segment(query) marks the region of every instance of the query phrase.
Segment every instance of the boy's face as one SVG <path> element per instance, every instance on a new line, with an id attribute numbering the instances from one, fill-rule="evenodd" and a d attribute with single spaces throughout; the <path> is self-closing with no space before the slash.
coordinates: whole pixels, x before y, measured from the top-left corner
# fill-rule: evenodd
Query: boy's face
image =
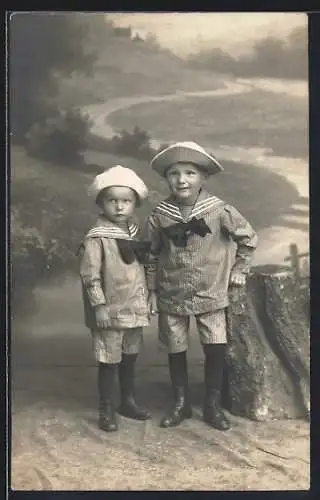
<path id="1" fill-rule="evenodd" d="M 166 178 L 171 192 L 176 199 L 182 202 L 186 203 L 190 202 L 191 203 L 195 201 L 203 184 L 207 178 L 207 174 L 192 163 L 176 163 L 169 167 L 166 173 Z"/>
<path id="2" fill-rule="evenodd" d="M 131 188 L 120 186 L 114 186 L 109 188 L 105 189 L 100 193 L 98 203 L 102 209 L 105 216 L 111 221 L 117 223 L 121 223 L 126 222 L 129 217 L 133 214 L 136 204 L 137 199 L 135 192 Z"/>

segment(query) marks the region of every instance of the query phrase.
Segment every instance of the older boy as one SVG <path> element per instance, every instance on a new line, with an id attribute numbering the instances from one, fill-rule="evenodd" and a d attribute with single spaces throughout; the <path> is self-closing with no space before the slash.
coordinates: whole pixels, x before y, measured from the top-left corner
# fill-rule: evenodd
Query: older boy
<path id="1" fill-rule="evenodd" d="M 191 418 L 192 414 L 188 391 L 187 354 L 190 317 L 194 315 L 205 356 L 205 398 L 202 417 L 210 425 L 220 430 L 228 430 L 230 424 L 220 405 L 223 368 L 227 340 L 225 310 L 228 305 L 228 289 L 230 285 L 243 286 L 257 242 L 256 233 L 248 222 L 235 208 L 207 192 L 205 187 L 208 177 L 223 170 L 219 162 L 196 143 L 181 142 L 168 147 L 153 158 L 150 166 L 166 180 L 171 194 L 168 198 L 157 205 L 147 220 L 144 234 L 151 242 L 151 252 L 147 272 L 147 283 L 149 291 L 149 307 L 154 314 L 158 309 L 159 339 L 167 347 L 169 368 L 174 395 L 174 405 L 161 422 L 162 427 L 178 426 L 185 418 Z"/>

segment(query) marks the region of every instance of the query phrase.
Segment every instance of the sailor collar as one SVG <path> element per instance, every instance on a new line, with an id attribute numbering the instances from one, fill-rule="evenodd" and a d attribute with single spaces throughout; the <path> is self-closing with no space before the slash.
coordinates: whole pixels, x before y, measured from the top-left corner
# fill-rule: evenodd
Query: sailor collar
<path id="1" fill-rule="evenodd" d="M 223 204 L 223 201 L 216 197 L 202 190 L 199 195 L 199 196 L 190 213 L 187 218 L 183 217 L 180 207 L 171 197 L 161 202 L 155 207 L 154 211 L 159 214 L 164 215 L 175 221 L 179 222 L 183 222 L 191 220 L 192 218 L 201 216 L 215 208 Z"/>
<path id="2" fill-rule="evenodd" d="M 101 217 L 98 220 L 96 226 L 91 229 L 87 234 L 85 238 L 91 238 L 100 237 L 114 239 L 119 239 L 132 240 L 138 234 L 139 228 L 137 224 L 133 221 L 128 221 L 128 231 L 126 231 L 115 224 Z"/>

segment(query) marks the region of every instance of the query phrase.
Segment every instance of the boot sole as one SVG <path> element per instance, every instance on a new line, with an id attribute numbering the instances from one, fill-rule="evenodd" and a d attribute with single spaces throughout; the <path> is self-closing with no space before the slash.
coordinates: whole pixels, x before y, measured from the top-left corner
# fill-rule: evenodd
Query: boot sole
<path id="1" fill-rule="evenodd" d="M 149 420 L 152 418 L 151 414 L 147 413 L 144 414 L 146 415 L 140 415 L 142 416 L 131 414 L 131 413 L 121 409 L 121 407 L 119 407 L 117 411 L 118 414 L 126 418 L 127 418 L 140 421 L 144 421 Z"/>
<path id="2" fill-rule="evenodd" d="M 228 423 L 228 427 L 223 428 L 219 426 L 218 427 L 215 423 L 208 419 L 204 418 L 203 417 L 203 421 L 209 426 L 215 429 L 223 432 L 228 431 L 231 427 L 230 423 L 229 425 Z"/>
<path id="3" fill-rule="evenodd" d="M 99 425 L 99 429 L 103 431 L 104 432 L 117 432 L 119 430 L 118 427 L 114 428 L 107 428 Z"/>
<path id="4" fill-rule="evenodd" d="M 185 420 L 193 419 L 192 418 L 192 412 L 190 412 L 183 416 L 183 417 L 179 422 L 170 424 L 171 425 L 164 425 L 161 423 L 160 422 L 160 427 L 163 428 L 177 427 L 178 426 Z"/>
<path id="5" fill-rule="evenodd" d="M 142 417 L 134 416 L 127 414 L 123 412 L 118 411 L 118 414 L 126 418 L 139 421 L 145 421 L 150 420 L 152 419 L 151 415 L 149 416 Z"/>

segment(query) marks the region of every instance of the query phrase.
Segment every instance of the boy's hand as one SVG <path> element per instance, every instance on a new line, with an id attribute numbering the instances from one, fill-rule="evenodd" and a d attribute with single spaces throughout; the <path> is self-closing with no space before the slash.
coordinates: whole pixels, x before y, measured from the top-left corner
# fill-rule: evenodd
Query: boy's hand
<path id="1" fill-rule="evenodd" d="M 230 281 L 230 286 L 234 286 L 239 287 L 245 286 L 246 282 L 246 276 L 243 274 L 239 274 L 233 273 L 235 274 L 231 274 Z"/>
<path id="2" fill-rule="evenodd" d="M 156 292 L 154 291 L 150 291 L 148 297 L 148 304 L 149 314 L 152 316 L 158 313 L 157 304 L 157 299 Z"/>
<path id="3" fill-rule="evenodd" d="M 99 329 L 107 329 L 110 325 L 108 310 L 107 306 L 104 304 L 102 305 L 96 306 L 95 311 L 97 325 Z"/>

